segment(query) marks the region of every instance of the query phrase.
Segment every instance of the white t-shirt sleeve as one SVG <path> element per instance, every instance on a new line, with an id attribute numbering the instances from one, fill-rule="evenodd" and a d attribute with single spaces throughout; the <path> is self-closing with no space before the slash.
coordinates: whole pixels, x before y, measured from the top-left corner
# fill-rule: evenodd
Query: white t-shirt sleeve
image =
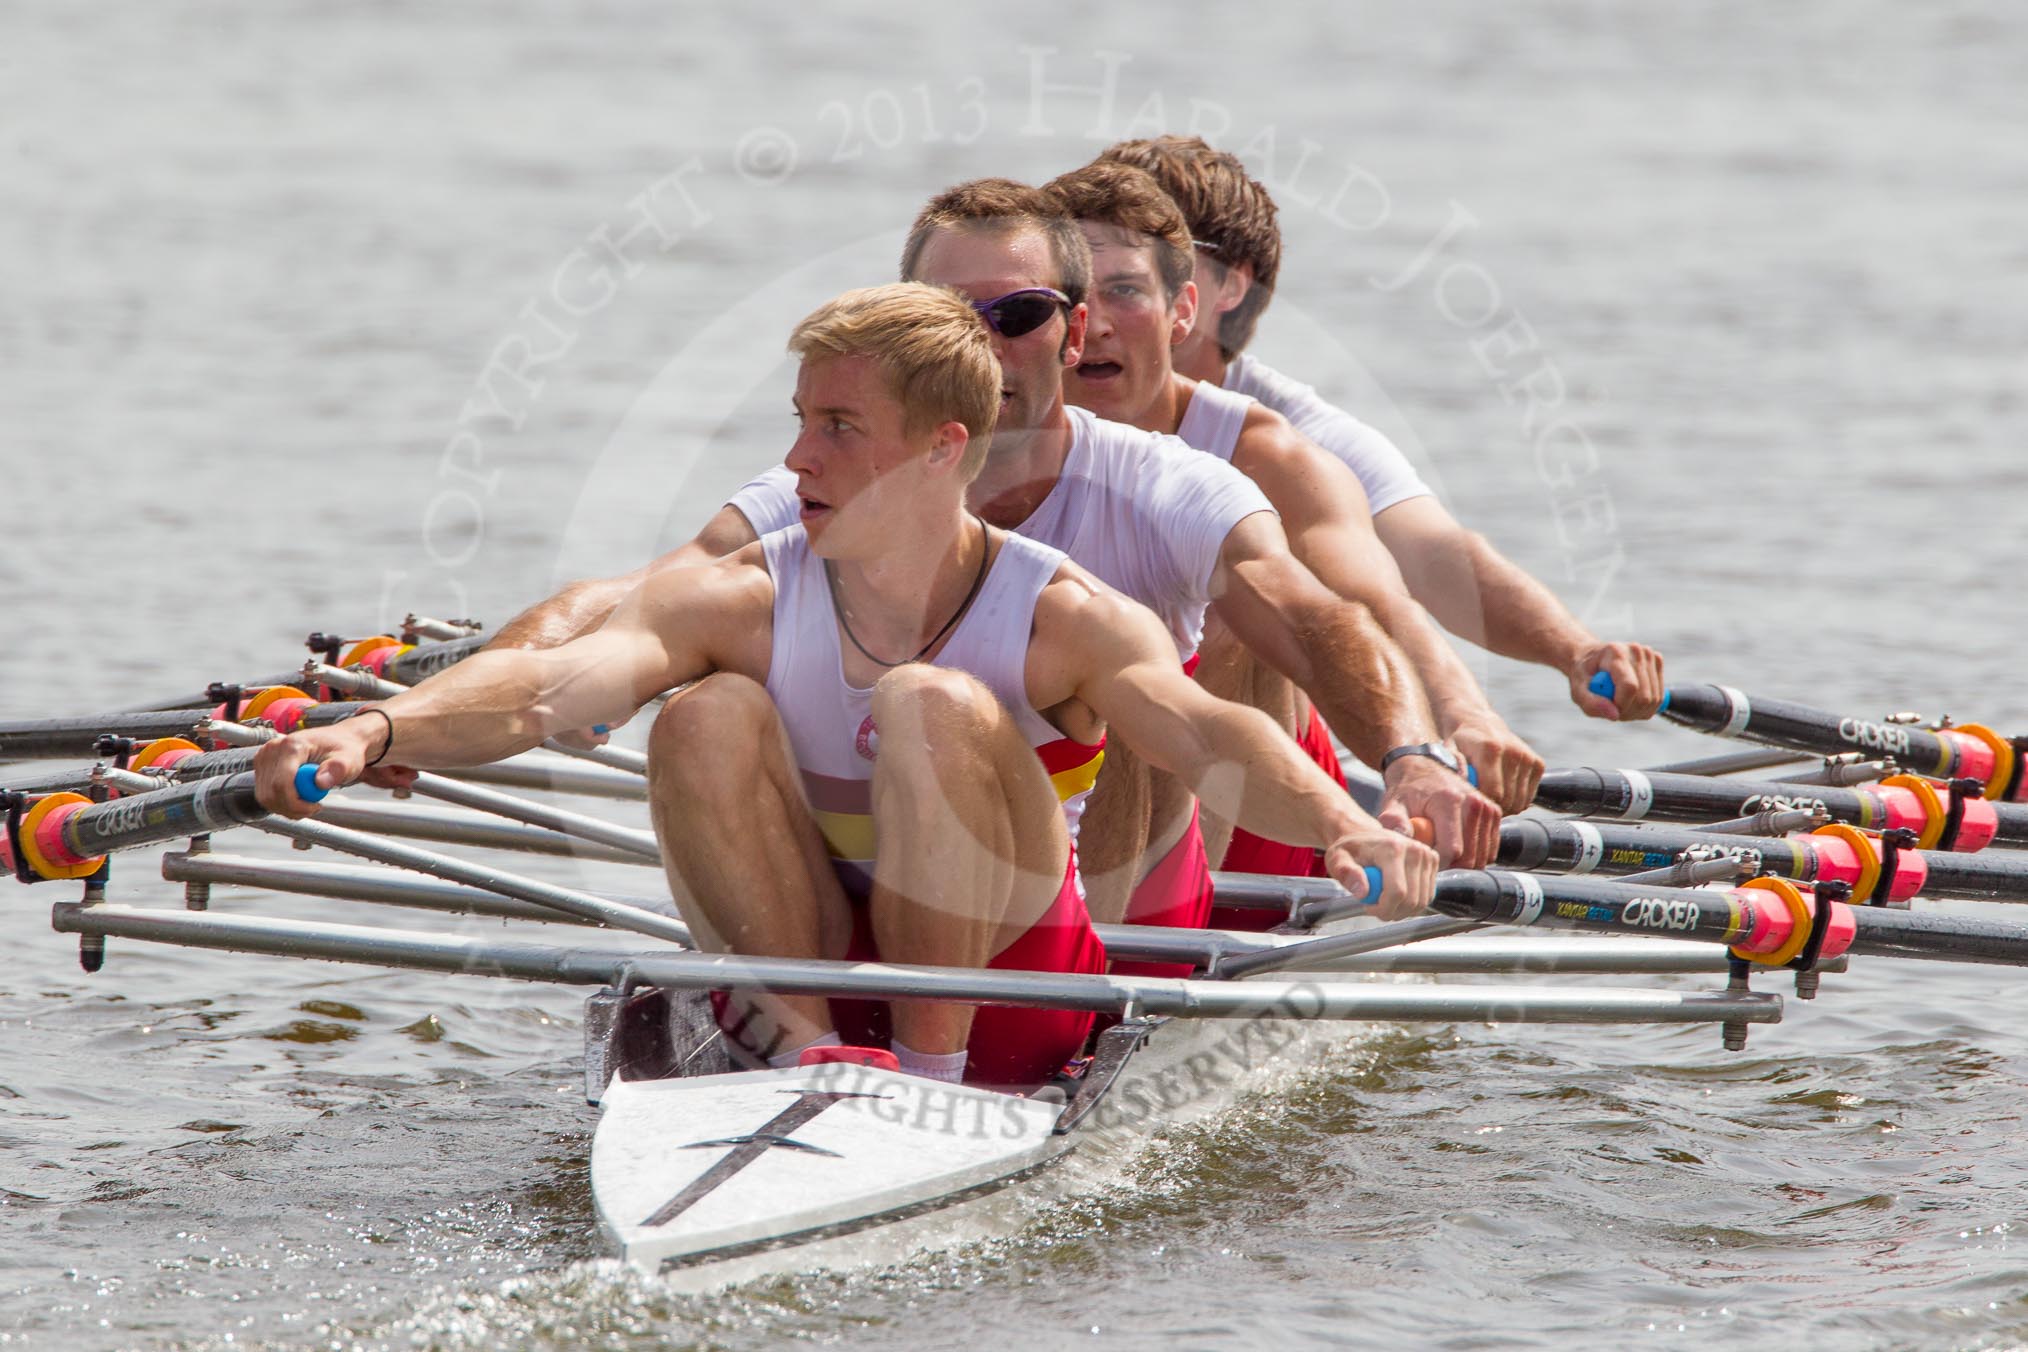
<path id="1" fill-rule="evenodd" d="M 1142 487 L 1135 496 L 1148 513 L 1152 539 L 1165 541 L 1171 567 L 1188 595 L 1206 595 L 1225 540 L 1239 521 L 1257 512 L 1273 512 L 1271 503 L 1253 481 L 1224 461 L 1168 436 L 1153 437 L 1149 462 L 1143 469 Z"/>
<path id="2" fill-rule="evenodd" d="M 1360 480 L 1373 515 L 1410 498 L 1434 495 L 1401 450 L 1385 434 L 1325 400 L 1312 387 L 1292 379 L 1244 353 L 1228 366 L 1224 387 L 1247 394 L 1284 417 L 1301 432 L 1345 463 Z"/>
<path id="3" fill-rule="evenodd" d="M 776 465 L 748 482 L 733 494 L 727 503 L 743 515 L 757 536 L 763 536 L 796 524 L 800 517 L 800 507 L 795 492 L 795 474 L 783 465 Z"/>

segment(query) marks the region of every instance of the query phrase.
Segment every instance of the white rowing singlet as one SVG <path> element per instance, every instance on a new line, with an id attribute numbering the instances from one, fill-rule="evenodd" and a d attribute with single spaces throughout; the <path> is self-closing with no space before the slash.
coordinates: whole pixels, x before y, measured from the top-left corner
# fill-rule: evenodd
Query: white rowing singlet
<path id="1" fill-rule="evenodd" d="M 1433 495 L 1404 454 L 1385 434 L 1323 399 L 1313 387 L 1297 381 L 1243 353 L 1227 366 L 1224 388 L 1247 395 L 1286 418 L 1299 431 L 1345 463 L 1360 480 L 1373 515 L 1410 498 Z"/>
<path id="2" fill-rule="evenodd" d="M 761 542 L 775 589 L 771 658 L 766 685 L 785 726 L 814 816 L 847 890 L 863 896 L 871 885 L 876 846 L 870 785 L 879 737 L 870 712 L 872 689 L 853 687 L 845 680 L 838 623 L 822 560 L 809 550 L 806 530 L 798 525 L 762 536 Z M 1064 560 L 1062 552 L 1008 534 L 979 592 L 931 664 L 971 673 L 1000 700 L 1040 758 L 1060 799 L 1074 846 L 1083 806 L 1103 759 L 1103 741 L 1091 746 L 1069 739 L 1030 706 L 1025 685 L 1025 666 L 1036 601 Z"/>
<path id="3" fill-rule="evenodd" d="M 1216 386 L 1207 381 L 1198 381 L 1175 434 L 1189 446 L 1212 455 L 1227 463 L 1231 462 L 1249 410 L 1256 402 L 1251 396 Z"/>
<path id="4" fill-rule="evenodd" d="M 1051 492 L 1015 532 L 1061 551 L 1104 582 L 1156 613 L 1168 628 L 1183 661 L 1195 654 L 1202 636 L 1211 580 L 1225 539 L 1244 517 L 1274 509 L 1254 483 L 1228 464 L 1192 449 L 1179 439 L 1096 418 L 1084 408 L 1067 407 L 1073 435 L 1062 472 Z M 757 533 L 765 535 L 797 521 L 794 473 L 779 465 L 752 480 L 730 499 Z"/>

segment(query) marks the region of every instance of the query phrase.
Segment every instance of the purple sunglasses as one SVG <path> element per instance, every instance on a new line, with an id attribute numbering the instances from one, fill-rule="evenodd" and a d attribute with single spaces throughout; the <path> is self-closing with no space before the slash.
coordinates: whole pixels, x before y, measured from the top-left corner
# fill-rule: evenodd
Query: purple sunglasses
<path id="1" fill-rule="evenodd" d="M 1016 290 L 988 300 L 976 300 L 969 302 L 990 328 L 1003 337 L 1017 338 L 1036 330 L 1049 320 L 1060 308 L 1066 312 L 1073 306 L 1068 296 L 1052 288 L 1034 287 Z"/>

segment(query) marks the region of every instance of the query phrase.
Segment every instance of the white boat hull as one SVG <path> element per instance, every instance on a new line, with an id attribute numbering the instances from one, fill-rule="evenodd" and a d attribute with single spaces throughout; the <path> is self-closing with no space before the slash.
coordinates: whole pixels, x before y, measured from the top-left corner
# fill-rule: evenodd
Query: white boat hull
<path id="1" fill-rule="evenodd" d="M 1066 1148 L 1069 1138 L 1053 1133 L 1060 1105 L 848 1064 L 659 1080 L 616 1080 L 607 1088 L 592 1147 L 591 1182 L 602 1225 L 626 1261 L 649 1271 L 714 1261 L 896 1218 L 913 1210 L 944 1205 L 1045 1163 Z"/>

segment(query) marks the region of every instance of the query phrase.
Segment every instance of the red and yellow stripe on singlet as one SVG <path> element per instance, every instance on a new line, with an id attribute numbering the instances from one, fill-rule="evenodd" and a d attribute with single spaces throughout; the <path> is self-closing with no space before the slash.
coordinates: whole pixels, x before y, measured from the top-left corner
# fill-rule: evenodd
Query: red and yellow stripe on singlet
<path id="1" fill-rule="evenodd" d="M 869 882 L 876 854 L 877 836 L 871 809 L 871 780 L 825 776 L 805 770 L 802 777 L 810 808 L 832 860 L 855 871 Z M 1104 739 L 1094 746 L 1063 737 L 1034 748 L 1059 800 L 1073 820 L 1096 779 L 1104 759 Z"/>

